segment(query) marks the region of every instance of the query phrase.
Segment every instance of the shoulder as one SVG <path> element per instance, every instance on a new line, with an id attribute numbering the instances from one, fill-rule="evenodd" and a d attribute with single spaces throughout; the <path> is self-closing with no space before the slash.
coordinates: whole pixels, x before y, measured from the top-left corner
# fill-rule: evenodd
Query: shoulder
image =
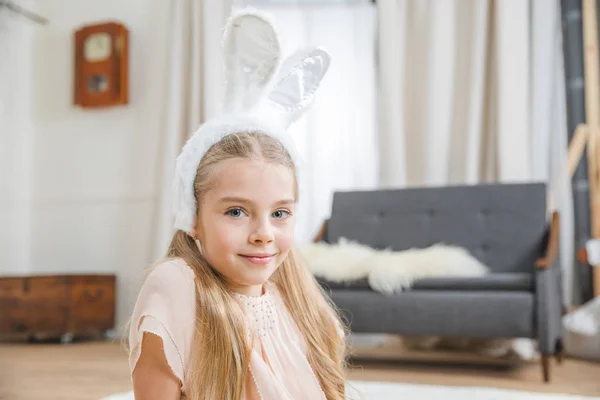
<path id="1" fill-rule="evenodd" d="M 151 269 L 146 278 L 144 284 L 181 284 L 189 286 L 194 284 L 195 275 L 191 267 L 181 258 L 175 258 L 166 260 L 155 266 Z"/>
<path id="2" fill-rule="evenodd" d="M 187 264 L 183 259 L 169 259 L 157 265 L 150 270 L 145 279 L 139 292 L 134 311 L 134 317 L 154 316 L 161 319 L 161 322 L 168 318 L 170 322 L 179 322 L 178 317 L 180 316 L 186 319 L 195 311 L 195 273 Z"/>
<path id="3" fill-rule="evenodd" d="M 147 313 L 147 309 L 150 305 L 155 307 L 161 304 L 172 306 L 181 307 L 189 306 L 195 302 L 195 273 L 187 264 L 183 259 L 169 259 L 151 268 L 147 273 L 139 292 L 136 303 L 136 308 L 145 308 Z"/>
<path id="4" fill-rule="evenodd" d="M 195 275 L 193 271 L 183 259 L 176 258 L 164 261 L 150 269 L 143 283 L 137 298 L 136 306 L 153 305 L 163 304 L 180 308 L 189 308 L 195 301 Z"/>

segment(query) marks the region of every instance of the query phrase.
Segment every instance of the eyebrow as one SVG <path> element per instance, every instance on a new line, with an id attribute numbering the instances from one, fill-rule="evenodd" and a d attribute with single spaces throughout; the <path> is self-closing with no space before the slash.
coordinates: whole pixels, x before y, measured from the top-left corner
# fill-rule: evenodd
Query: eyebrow
<path id="1" fill-rule="evenodd" d="M 219 198 L 219 202 L 224 203 L 235 203 L 250 204 L 253 202 L 250 200 L 245 198 L 239 197 L 224 197 L 220 199 Z M 292 199 L 284 199 L 276 202 L 272 205 L 278 206 L 279 205 L 286 205 L 295 203 L 296 202 Z"/>

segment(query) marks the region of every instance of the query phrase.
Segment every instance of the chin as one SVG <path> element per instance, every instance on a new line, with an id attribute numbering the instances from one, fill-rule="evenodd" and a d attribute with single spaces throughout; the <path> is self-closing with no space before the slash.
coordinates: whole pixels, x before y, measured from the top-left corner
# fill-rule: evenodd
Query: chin
<path id="1" fill-rule="evenodd" d="M 272 266 L 261 266 L 261 268 L 253 269 L 246 269 L 244 276 L 244 282 L 249 285 L 261 285 L 268 281 L 277 268 L 276 266 Z"/>
<path id="2" fill-rule="evenodd" d="M 259 285 L 263 284 L 268 281 L 270 277 L 271 277 L 275 270 L 276 269 L 271 269 L 267 270 L 258 272 L 252 272 L 247 275 L 245 281 L 250 285 Z"/>

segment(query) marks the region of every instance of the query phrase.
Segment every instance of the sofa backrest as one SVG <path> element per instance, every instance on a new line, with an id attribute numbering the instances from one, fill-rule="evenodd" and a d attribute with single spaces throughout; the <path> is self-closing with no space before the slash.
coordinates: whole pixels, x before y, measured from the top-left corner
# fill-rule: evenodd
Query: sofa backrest
<path id="1" fill-rule="evenodd" d="M 541 256 L 547 227 L 546 216 L 546 186 L 542 183 L 522 184 L 483 184 L 479 185 L 417 188 L 369 191 L 334 192 L 332 210 L 325 238 L 326 242 L 335 243 L 341 236 L 378 249 L 388 248 L 397 251 L 413 248 L 422 248 L 438 243 L 461 246 L 496 272 L 532 272 L 535 260 Z"/>

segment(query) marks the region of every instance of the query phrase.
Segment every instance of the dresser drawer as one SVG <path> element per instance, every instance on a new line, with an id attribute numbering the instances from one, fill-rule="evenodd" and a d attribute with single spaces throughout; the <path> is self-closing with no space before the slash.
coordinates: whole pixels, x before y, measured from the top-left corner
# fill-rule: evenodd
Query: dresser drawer
<path id="1" fill-rule="evenodd" d="M 66 326 L 68 305 L 69 281 L 64 277 L 49 277 L 34 277 L 6 278 L 0 279 L 0 332 L 9 333 L 31 333 L 35 332 L 56 333 L 63 331 Z"/>
<path id="2" fill-rule="evenodd" d="M 0 303 L 4 299 L 14 299 L 20 296 L 22 291 L 23 285 L 23 278 L 17 277 L 10 277 L 8 278 L 4 278 L 0 279 Z"/>
<path id="3" fill-rule="evenodd" d="M 115 312 L 115 276 L 77 276 L 73 277 L 71 289 L 71 308 L 69 326 L 71 331 L 82 332 L 96 330 L 105 330 L 110 329 L 114 326 Z"/>
<path id="4" fill-rule="evenodd" d="M 28 301 L 39 301 L 48 300 L 65 302 L 68 300 L 69 286 L 69 279 L 66 277 L 57 277 L 49 276 L 47 277 L 34 277 L 4 278 L 0 279 L 0 298 L 4 299 L 11 298 L 16 298 Z"/>
<path id="5" fill-rule="evenodd" d="M 23 285 L 21 295 L 23 300 L 37 303 L 40 302 L 51 301 L 55 303 L 67 304 L 69 299 L 69 292 L 70 280 L 68 277 L 60 276 L 51 276 L 47 277 L 31 277 L 23 278 Z"/>

